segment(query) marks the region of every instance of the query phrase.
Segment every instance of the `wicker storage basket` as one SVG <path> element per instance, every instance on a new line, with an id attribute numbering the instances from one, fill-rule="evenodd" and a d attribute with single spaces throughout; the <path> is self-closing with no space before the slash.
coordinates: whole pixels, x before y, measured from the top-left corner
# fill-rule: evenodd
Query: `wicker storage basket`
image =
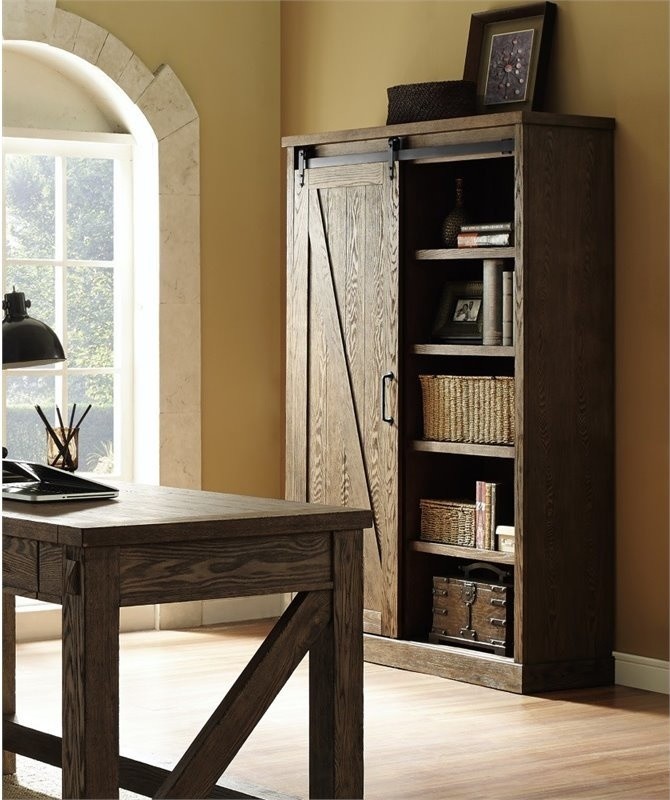
<path id="1" fill-rule="evenodd" d="M 475 505 L 462 502 L 420 499 L 421 517 L 420 538 L 424 540 L 468 547 L 474 547 L 475 541 Z"/>
<path id="2" fill-rule="evenodd" d="M 471 81 L 455 80 L 451 81 L 419 83 L 394 86 L 387 89 L 388 105 L 387 124 L 395 124 L 458 117 L 476 114 L 476 90 L 475 83 Z"/>
<path id="3" fill-rule="evenodd" d="M 510 377 L 473 377 L 438 375 L 420 375 L 423 401 L 424 438 L 428 440 L 496 444 L 514 444 L 515 426 L 514 379 Z"/>

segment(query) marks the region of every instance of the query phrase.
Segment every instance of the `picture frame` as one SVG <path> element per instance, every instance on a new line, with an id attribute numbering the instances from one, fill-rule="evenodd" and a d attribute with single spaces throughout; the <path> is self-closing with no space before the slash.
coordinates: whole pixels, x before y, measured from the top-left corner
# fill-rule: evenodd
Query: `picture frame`
<path id="1" fill-rule="evenodd" d="M 504 111 L 531 110 L 543 110 L 548 68 L 556 14 L 556 5 L 552 1 L 472 14 L 464 68 L 464 80 L 475 81 L 477 113 L 494 113 Z"/>
<path id="2" fill-rule="evenodd" d="M 461 343 L 476 344 L 482 342 L 483 320 L 483 281 L 452 281 L 445 284 L 431 332 L 433 342 L 448 343 Z"/>

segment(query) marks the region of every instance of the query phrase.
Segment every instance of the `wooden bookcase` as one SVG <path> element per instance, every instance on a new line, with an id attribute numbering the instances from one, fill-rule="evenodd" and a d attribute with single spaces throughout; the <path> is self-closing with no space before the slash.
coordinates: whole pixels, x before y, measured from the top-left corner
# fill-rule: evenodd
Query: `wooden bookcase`
<path id="1" fill-rule="evenodd" d="M 518 692 L 531 692 L 612 682 L 614 502 L 613 371 L 613 119 L 516 112 L 287 138 L 287 243 L 286 495 L 287 499 L 370 507 L 376 520 L 365 541 L 365 658 L 371 661 Z M 456 575 L 460 567 L 477 560 L 508 568 L 514 587 L 513 655 L 501 656 L 474 649 L 429 643 L 433 575 Z M 513 446 L 424 441 L 420 374 L 506 376 L 515 378 L 515 441 Z M 431 330 L 443 286 L 447 280 L 481 280 L 484 258 L 501 258 L 514 274 L 515 318 L 514 345 L 444 344 L 431 341 Z M 500 483 L 516 536 L 515 554 L 420 541 L 420 498 L 471 499 L 477 479 Z M 440 224 L 453 204 L 455 177 L 465 180 L 467 207 L 475 221 L 514 220 L 514 243 L 512 247 L 447 249 L 441 245 Z"/>

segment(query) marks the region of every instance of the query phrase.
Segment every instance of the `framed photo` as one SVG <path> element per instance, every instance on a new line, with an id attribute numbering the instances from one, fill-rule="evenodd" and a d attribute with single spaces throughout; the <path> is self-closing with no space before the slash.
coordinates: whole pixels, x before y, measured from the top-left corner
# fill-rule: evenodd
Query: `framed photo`
<path id="1" fill-rule="evenodd" d="M 541 110 L 543 106 L 551 44 L 557 6 L 552 1 L 473 14 L 471 20 L 463 78 L 476 83 L 477 113 L 490 113 L 515 110 Z"/>
<path id="2" fill-rule="evenodd" d="M 433 326 L 432 335 L 433 340 L 439 342 L 466 343 L 474 344 L 481 343 L 483 323 L 483 281 L 468 281 L 466 282 L 450 282 L 445 285 Z"/>

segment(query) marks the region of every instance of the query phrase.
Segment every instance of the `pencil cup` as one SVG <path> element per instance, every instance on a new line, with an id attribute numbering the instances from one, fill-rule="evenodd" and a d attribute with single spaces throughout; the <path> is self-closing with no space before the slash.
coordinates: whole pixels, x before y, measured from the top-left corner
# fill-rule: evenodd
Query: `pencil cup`
<path id="1" fill-rule="evenodd" d="M 78 428 L 73 429 L 56 427 L 53 430 L 59 440 L 60 448 L 47 430 L 47 463 L 52 466 L 69 471 L 74 472 L 78 466 L 78 436 L 79 432 Z"/>

